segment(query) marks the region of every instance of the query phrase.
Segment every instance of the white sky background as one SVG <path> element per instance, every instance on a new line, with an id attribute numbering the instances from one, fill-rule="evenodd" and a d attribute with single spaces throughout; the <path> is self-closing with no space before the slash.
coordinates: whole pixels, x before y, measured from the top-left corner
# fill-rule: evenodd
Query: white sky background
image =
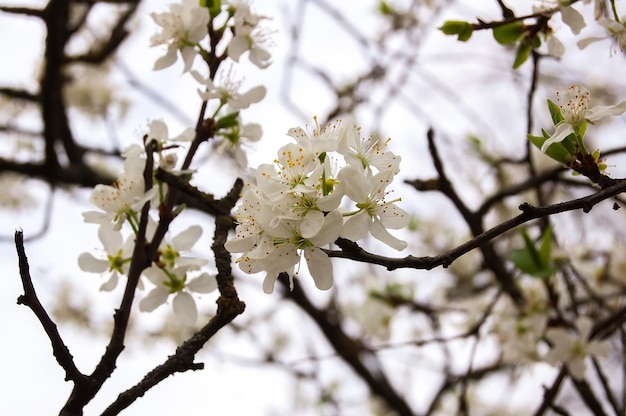
<path id="1" fill-rule="evenodd" d="M 419 58 L 421 63 L 403 92 L 403 108 L 395 102 L 381 124 L 382 134 L 393 138 L 391 148 L 402 155 L 404 178 L 427 177 L 434 172 L 425 151 L 425 131 L 432 123 L 443 141 L 454 144 L 471 132 L 489 140 L 495 151 L 509 150 L 512 142 L 523 150 L 524 121 L 523 110 L 527 84 L 527 66 L 516 75 L 509 69 L 513 56 L 502 53 L 489 34 L 478 33 L 465 45 L 436 31 L 427 37 Z M 29 308 L 14 303 L 22 292 L 13 242 L 4 241 L 0 243 L 0 270 L 4 270 L 4 284 L 0 294 L 0 312 L 4 325 L 4 340 L 0 349 L 1 386 L 0 415 L 56 414 L 66 400 L 72 385 L 63 381 L 63 373 L 51 354 L 50 342 Z M 206 363 L 205 371 L 177 374 L 154 388 L 122 414 L 126 415 L 167 414 L 201 415 L 210 413 L 235 415 L 284 414 L 293 399 L 293 386 L 286 385 L 284 376 L 264 368 L 237 366 L 205 353 L 197 359 Z M 73 192 L 60 191 L 53 205 L 53 221 L 45 238 L 26 244 L 34 283 L 44 305 L 51 307 L 59 286 L 67 281 L 76 286 L 71 302 L 89 304 L 99 311 L 97 319 L 105 323 L 118 299 L 113 295 L 99 293 L 100 277 L 79 272 L 76 260 L 80 253 L 98 246 L 95 226 L 83 223 L 81 213 L 89 209 L 87 189 Z M 288 48 L 286 10 L 293 12 L 295 1 L 265 0 L 256 2 L 255 10 L 272 17 L 271 26 L 278 31 L 274 36 L 273 65 L 263 72 L 248 64 L 236 69 L 249 87 L 262 83 L 268 87 L 268 98 L 244 112 L 244 120 L 263 123 L 264 138 L 251 157 L 251 165 L 269 162 L 280 145 L 287 142 L 285 132 L 292 127 L 313 121 L 300 119 L 280 102 L 279 91 Z M 138 15 L 145 17 L 139 31 L 122 49 L 123 62 L 147 84 L 155 87 L 194 121 L 199 102 L 194 81 L 180 75 L 180 65 L 156 73 L 150 69 L 162 50 L 146 48 L 155 27 L 147 16 L 148 11 L 163 11 L 167 2 L 145 1 Z M 336 80 L 349 79 L 365 65 L 344 33 L 318 11 L 308 8 L 302 37 L 304 56 L 331 69 Z M 99 414 L 122 390 L 135 384 L 143 375 L 175 350 L 172 342 L 148 341 L 145 345 L 131 341 L 118 362 L 118 369 L 86 410 L 86 415 Z M 34 66 L 43 38 L 33 21 L 0 14 L 0 33 L 7 39 L 20 39 L 0 43 L 0 55 L 5 63 L 1 81 L 20 79 L 27 84 L 34 74 Z M 625 80 L 614 80 L 614 74 L 623 73 L 624 56 L 608 57 L 609 41 L 590 46 L 594 62 L 581 62 L 578 54 L 568 51 L 575 48 L 567 26 L 557 33 L 569 49 L 563 60 L 577 62 L 561 73 L 563 87 L 575 82 L 612 80 L 618 97 L 625 97 Z M 70 325 L 60 325 L 61 332 L 82 371 L 88 373 L 100 357 L 107 340 Z M 144 102 L 131 110 L 117 134 L 125 144 L 137 143 L 148 119 L 163 118 L 175 135 L 185 126 L 160 107 Z M 292 96 L 311 116 L 324 114 L 331 104 L 327 93 L 311 79 L 299 77 Z M 260 278 L 246 276 L 240 287 L 250 316 L 272 306 L 279 298 L 261 294 Z M 432 196 L 417 195 L 407 187 L 396 186 L 406 208 L 431 219 L 443 214 Z M 350 1 L 336 2 L 336 7 L 349 10 L 350 20 L 365 33 L 377 27 L 377 21 L 371 17 L 374 1 Z M 26 237 L 39 230 L 42 216 L 31 211 L 24 215 L 5 215 L 0 220 L 2 235 L 11 238 L 15 227 L 22 226 Z M 486 0 L 452 10 L 445 18 L 499 18 L 494 1 Z M 236 174 L 226 169 L 227 175 L 216 180 L 214 173 L 206 178 L 217 195 L 230 188 Z M 475 171 L 475 164 L 455 164 L 455 172 L 479 182 L 485 172 Z M 514 79 L 517 86 L 507 90 L 491 87 L 489 80 L 494 76 Z M 138 314 L 135 319 L 148 319 L 155 329 L 160 319 L 171 315 L 171 309 L 162 307 L 152 316 Z M 425 296 L 429 295 L 428 282 L 436 275 L 412 271 Z M 244 343 L 237 342 L 229 354 L 255 356 Z M 461 142 L 448 156 L 462 159 L 467 147 Z M 286 315 L 283 323 L 289 332 L 297 328 L 293 316 Z M 554 98 L 553 91 L 539 91 L 537 99 Z M 93 129 L 93 136 L 107 138 L 101 125 Z M 314 286 L 304 278 L 297 281 L 310 293 Z M 624 166 L 612 169 L 613 176 L 625 176 Z M 209 299 L 203 310 L 209 312 L 214 305 Z M 210 243 L 210 231 L 202 238 L 205 245 Z M 435 80 L 445 85 L 448 90 L 438 89 Z M 372 122 L 364 112 L 363 125 Z M 479 4 L 492 11 L 478 12 Z M 412 252 L 411 247 L 405 254 L 436 254 Z M 226 407 L 233 402 L 238 408 Z"/>

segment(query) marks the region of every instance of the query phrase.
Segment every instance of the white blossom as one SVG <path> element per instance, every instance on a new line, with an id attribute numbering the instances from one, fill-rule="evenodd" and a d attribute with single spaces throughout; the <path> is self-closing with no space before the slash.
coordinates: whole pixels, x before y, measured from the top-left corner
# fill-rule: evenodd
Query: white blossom
<path id="1" fill-rule="evenodd" d="M 262 136 L 262 128 L 260 124 L 256 123 L 251 123 L 243 124 L 240 119 L 236 126 L 226 129 L 221 129 L 216 133 L 224 139 L 215 146 L 216 151 L 220 154 L 228 154 L 236 161 L 238 166 L 242 169 L 248 169 L 248 159 L 244 146 L 251 142 L 257 142 Z"/>
<path id="2" fill-rule="evenodd" d="M 547 354 L 545 358 L 548 362 L 553 363 L 561 362 L 566 365 L 571 376 L 577 379 L 582 379 L 584 376 L 586 365 L 585 361 L 587 356 L 600 357 L 607 356 L 610 348 L 606 342 L 600 341 L 588 340 L 593 326 L 593 322 L 589 317 L 583 316 L 577 318 L 575 323 L 576 329 L 576 333 L 570 330 L 562 328 L 551 328 L 546 331 L 546 337 L 552 344 L 551 350 Z"/>
<path id="3" fill-rule="evenodd" d="M 625 24 L 608 18 L 602 18 L 598 20 L 598 24 L 605 28 L 609 35 L 602 37 L 591 37 L 582 39 L 576 43 L 580 49 L 584 49 L 591 44 L 606 39 L 612 39 L 611 54 L 615 53 L 617 46 L 622 52 L 626 51 L 626 28 Z"/>
<path id="4" fill-rule="evenodd" d="M 366 138 L 361 138 L 361 130 L 358 126 L 352 125 L 345 129 L 341 137 L 339 144 L 343 156 L 348 164 L 355 167 L 360 167 L 371 171 L 371 166 L 375 167 L 378 171 L 387 170 L 398 170 L 401 158 L 389 151 L 385 149 L 391 139 L 384 140 L 370 136 Z"/>
<path id="5" fill-rule="evenodd" d="M 156 119 L 152 120 L 148 123 L 148 139 L 154 139 L 161 144 L 164 144 L 168 142 L 188 142 L 193 140 L 195 136 L 195 128 L 187 128 L 182 131 L 178 136 L 170 137 L 168 128 L 166 123 L 161 120 Z"/>
<path id="6" fill-rule="evenodd" d="M 343 132 L 339 122 L 328 125 L 322 129 L 315 118 L 315 127 L 311 130 L 298 127 L 289 129 L 288 134 L 296 141 L 280 148 L 273 164 L 263 164 L 253 171 L 256 184 L 248 184 L 235 215 L 237 221 L 236 236 L 225 243 L 225 248 L 232 253 L 243 253 L 237 261 L 241 270 L 248 274 L 266 272 L 263 287 L 265 292 L 272 293 L 276 279 L 280 273 L 288 274 L 293 288 L 293 278 L 303 257 L 317 288 L 328 289 L 333 285 L 332 263 L 323 249 L 336 240 L 340 235 L 357 241 L 368 233 L 395 248 L 402 249 L 407 245 L 389 234 L 385 228 L 399 229 L 408 223 L 408 215 L 394 204 L 400 200 L 386 201 L 387 187 L 396 173 L 399 161 L 392 153 L 382 155 L 384 145 L 376 142 L 369 147 L 358 147 L 359 143 L 348 141 L 341 147 L 339 143 Z M 357 212 L 342 212 L 341 203 L 346 195 L 356 203 Z M 359 160 L 357 168 L 349 165 L 339 169 L 339 163 L 344 160 Z M 365 155 L 368 166 L 365 170 L 359 154 Z M 373 177 L 370 162 L 379 172 Z M 349 218 L 344 225 L 344 217 Z"/>
<path id="7" fill-rule="evenodd" d="M 230 76 L 226 77 L 223 86 L 216 85 L 210 77 L 204 78 L 198 71 L 192 71 L 191 73 L 198 83 L 205 85 L 205 91 L 198 90 L 200 97 L 204 100 L 209 100 L 213 98 L 219 99 L 222 104 L 228 104 L 229 110 L 234 112 L 248 108 L 251 104 L 260 102 L 266 96 L 266 88 L 263 86 L 256 86 L 243 93 L 239 92 L 241 82 L 234 81 Z"/>
<path id="8" fill-rule="evenodd" d="M 154 66 L 156 71 L 173 65 L 177 59 L 177 51 L 181 54 L 184 64 L 184 72 L 188 72 L 191 68 L 194 59 L 197 54 L 195 47 L 208 33 L 209 13 L 208 8 L 200 6 L 197 0 L 182 0 L 182 3 L 173 3 L 169 5 L 169 12 L 159 13 L 152 13 L 151 16 L 157 25 L 161 26 L 161 32 L 151 36 L 151 46 L 167 45 L 166 54 L 157 60 Z"/>
<path id="9" fill-rule="evenodd" d="M 168 301 L 170 295 L 174 295 L 172 303 L 175 314 L 180 321 L 187 325 L 195 325 L 197 318 L 197 308 L 192 293 L 207 293 L 216 289 L 217 285 L 215 277 L 205 272 L 198 273 L 202 267 L 209 262 L 205 259 L 182 255 L 181 252 L 190 251 L 200 238 L 202 234 L 202 228 L 198 225 L 192 225 L 169 240 L 165 238 L 158 249 L 158 260 L 149 268 L 142 272 L 155 287 L 139 303 L 140 310 L 144 312 L 150 312 Z M 153 233 L 154 223 L 149 227 L 148 236 Z M 195 272 L 196 277 L 189 277 Z"/>
<path id="10" fill-rule="evenodd" d="M 564 120 L 557 125 L 555 131 L 548 140 L 543 143 L 541 151 L 545 152 L 551 144 L 563 141 L 563 140 L 586 122 L 594 123 L 607 117 L 622 114 L 626 109 L 626 100 L 616 105 L 606 106 L 596 106 L 589 109 L 590 97 L 590 93 L 583 85 L 573 85 L 563 92 L 557 92 L 557 99 L 559 103 L 559 107 Z"/>
<path id="11" fill-rule="evenodd" d="M 83 253 L 79 256 L 78 261 L 79 267 L 84 271 L 94 273 L 103 273 L 110 272 L 109 276 L 105 283 L 99 289 L 103 291 L 113 291 L 117 285 L 119 279 L 119 275 L 126 275 L 131 262 L 134 245 L 134 240 L 131 235 L 124 243 L 121 232 L 112 228 L 109 224 L 99 226 L 98 232 L 98 236 L 104 248 L 106 259 L 97 258 L 88 252 Z"/>
<path id="12" fill-rule="evenodd" d="M 235 8 L 234 19 L 234 35 L 229 44 L 227 50 L 228 54 L 234 61 L 238 62 L 242 54 L 249 51 L 249 60 L 259 68 L 265 68 L 270 65 L 271 54 L 263 45 L 268 41 L 268 32 L 258 25 L 265 17 L 252 13 L 249 4 L 242 2 L 232 2 L 231 7 Z"/>
<path id="13" fill-rule="evenodd" d="M 151 200 L 155 193 L 154 188 L 146 192 L 143 174 L 145 161 L 138 152 L 136 147 L 131 148 L 125 155 L 124 172 L 113 185 L 98 184 L 91 193 L 90 202 L 104 212 L 91 211 L 83 213 L 85 222 L 103 224 L 113 223 L 115 229 L 119 230 L 124 222 L 129 218 L 133 221 L 138 221 L 137 214 L 145 203 Z"/>
<path id="14" fill-rule="evenodd" d="M 188 277 L 189 267 L 178 267 L 172 270 L 166 270 L 156 266 L 153 266 L 144 271 L 144 275 L 156 286 L 139 303 L 139 309 L 143 312 L 150 312 L 168 301 L 169 297 L 173 294 L 173 299 L 172 304 L 175 315 L 183 324 L 190 326 L 195 325 L 198 315 L 196 303 L 191 293 L 209 293 L 217 288 L 217 283 L 215 277 L 207 273 L 203 273 L 188 281 Z"/>
<path id="15" fill-rule="evenodd" d="M 407 243 L 394 237 L 388 232 L 386 228 L 397 229 L 405 227 L 410 219 L 407 213 L 395 204 L 398 200 L 386 201 L 387 194 L 385 190 L 391 182 L 394 172 L 390 170 L 380 172 L 370 179 L 358 169 L 348 165 L 339 172 L 338 177 L 348 197 L 357 203 L 358 211 L 349 217 L 340 233 L 342 237 L 355 241 L 362 239 L 369 231 L 373 237 L 397 250 L 402 250 L 407 247 Z"/>

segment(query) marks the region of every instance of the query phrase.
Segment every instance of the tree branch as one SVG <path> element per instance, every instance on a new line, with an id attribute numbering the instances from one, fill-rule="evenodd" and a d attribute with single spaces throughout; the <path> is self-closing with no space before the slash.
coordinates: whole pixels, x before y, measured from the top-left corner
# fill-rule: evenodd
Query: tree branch
<path id="1" fill-rule="evenodd" d="M 591 195 L 565 202 L 540 207 L 536 207 L 526 203 L 520 205 L 521 214 L 494 227 L 480 234 L 468 241 L 442 254 L 431 257 L 427 256 L 419 257 L 411 255 L 401 258 L 391 258 L 370 253 L 360 247 L 357 243 L 341 238 L 334 242 L 342 249 L 341 251 L 325 250 L 328 256 L 343 258 L 384 266 L 389 270 L 403 268 L 424 269 L 428 270 L 440 266 L 447 267 L 460 256 L 474 249 L 516 227 L 532 220 L 564 212 L 582 209 L 587 214 L 594 205 L 621 193 L 626 191 L 626 179 L 620 179 L 617 184 L 597 192 Z"/>
<path id="2" fill-rule="evenodd" d="M 24 294 L 18 297 L 17 303 L 27 306 L 31 309 L 40 322 L 52 344 L 53 354 L 59 364 L 65 371 L 65 380 L 77 382 L 84 380 L 85 376 L 76 368 L 72 355 L 61 337 L 54 322 L 50 317 L 40 302 L 37 295 L 30 275 L 29 266 L 24 247 L 23 240 L 23 232 L 19 230 L 15 232 L 15 242 L 19 263 L 20 276 L 24 290 Z"/>

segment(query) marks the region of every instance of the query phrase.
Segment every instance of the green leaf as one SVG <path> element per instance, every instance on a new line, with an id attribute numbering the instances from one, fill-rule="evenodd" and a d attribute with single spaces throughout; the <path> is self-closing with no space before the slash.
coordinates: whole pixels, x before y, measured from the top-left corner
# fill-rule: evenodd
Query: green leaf
<path id="1" fill-rule="evenodd" d="M 448 35 L 457 35 L 459 41 L 465 41 L 469 40 L 473 33 L 473 28 L 471 24 L 467 22 L 463 21 L 446 21 L 439 29 L 444 33 Z"/>
<path id="2" fill-rule="evenodd" d="M 574 150 L 570 151 L 564 144 L 567 140 L 567 139 L 560 143 L 554 143 L 548 147 L 545 153 L 547 156 L 565 165 L 567 165 L 573 158 Z M 541 149 L 542 145 L 549 137 L 549 135 L 541 137 L 535 136 L 529 134 L 527 137 L 531 142 L 534 145 L 539 149 Z"/>
<path id="3" fill-rule="evenodd" d="M 532 47 L 535 49 L 539 48 L 541 45 L 541 40 L 538 36 L 534 36 L 531 43 Z"/>
<path id="4" fill-rule="evenodd" d="M 512 44 L 516 42 L 521 39 L 525 32 L 525 28 L 522 22 L 514 22 L 493 28 L 493 35 L 496 41 L 501 44 L 505 45 Z"/>
<path id="5" fill-rule="evenodd" d="M 549 265 L 551 258 L 552 231 L 550 225 L 545 231 L 542 237 L 540 242 L 539 253 L 542 264 Z"/>
<path id="6" fill-rule="evenodd" d="M 474 135 L 469 135 L 468 139 L 473 149 L 476 153 L 481 159 L 490 164 L 494 164 L 496 160 L 488 151 L 486 151 L 480 138 Z"/>
<path id="7" fill-rule="evenodd" d="M 513 65 L 513 70 L 518 68 L 527 61 L 533 48 L 531 44 L 527 42 L 521 42 L 518 47 Z"/>
<path id="8" fill-rule="evenodd" d="M 544 232 L 539 242 L 539 247 L 530 237 L 524 228 L 520 232 L 524 240 L 524 247 L 513 250 L 509 256 L 509 260 L 513 263 L 518 270 L 530 276 L 542 279 L 549 277 L 556 271 L 555 265 L 551 258 L 551 254 L 552 232 L 550 226 Z"/>
<path id="9" fill-rule="evenodd" d="M 200 6 L 205 7 L 209 9 L 210 15 L 213 18 L 217 16 L 221 11 L 221 0 L 199 0 L 199 2 Z"/>
<path id="10" fill-rule="evenodd" d="M 553 123 L 555 126 L 561 123 L 564 119 L 561 112 L 560 107 L 555 103 L 549 99 L 547 101 L 550 113 Z"/>
<path id="11" fill-rule="evenodd" d="M 215 126 L 216 130 L 218 129 L 235 127 L 239 125 L 239 119 L 238 121 L 239 112 L 235 112 L 226 115 L 220 118 L 216 121 Z"/>
<path id="12" fill-rule="evenodd" d="M 391 7 L 387 1 L 383 0 L 379 3 L 378 9 L 381 14 L 385 16 L 392 16 L 396 13 L 393 7 Z"/>

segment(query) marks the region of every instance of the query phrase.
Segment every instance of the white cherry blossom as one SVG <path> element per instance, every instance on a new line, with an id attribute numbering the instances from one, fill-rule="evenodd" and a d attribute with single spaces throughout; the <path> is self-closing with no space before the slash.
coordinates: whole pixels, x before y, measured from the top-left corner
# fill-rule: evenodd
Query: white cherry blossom
<path id="1" fill-rule="evenodd" d="M 400 157 L 385 149 L 391 139 L 384 140 L 370 136 L 366 138 L 361 138 L 361 130 L 358 126 L 352 125 L 346 128 L 341 136 L 339 144 L 342 153 L 347 163 L 355 167 L 360 167 L 371 172 L 371 166 L 375 167 L 378 171 L 387 170 L 398 170 L 401 159 Z"/>
<path id="2" fill-rule="evenodd" d="M 270 65 L 271 54 L 263 45 L 267 43 L 268 39 L 268 32 L 258 25 L 265 17 L 252 13 L 249 4 L 242 2 L 234 2 L 230 5 L 236 9 L 234 16 L 234 35 L 229 44 L 227 50 L 228 54 L 234 61 L 238 62 L 242 54 L 249 51 L 249 61 L 260 68 L 265 68 Z"/>
<path id="3" fill-rule="evenodd" d="M 194 46 L 208 34 L 209 13 L 208 8 L 200 6 L 197 0 L 182 0 L 182 3 L 173 3 L 169 5 L 169 12 L 159 13 L 152 13 L 151 16 L 157 25 L 161 26 L 161 32 L 151 36 L 151 46 L 167 45 L 166 54 L 157 60 L 154 66 L 155 70 L 164 69 L 174 64 L 177 59 L 177 51 L 181 54 L 184 64 L 184 72 L 188 72 L 191 68 L 194 58 L 198 54 Z"/>
<path id="4" fill-rule="evenodd" d="M 383 171 L 370 178 L 365 175 L 362 170 L 347 165 L 337 175 L 349 198 L 356 202 L 357 212 L 350 216 L 344 225 L 341 232 L 342 237 L 355 241 L 362 239 L 369 232 L 373 237 L 397 250 L 404 250 L 408 244 L 388 233 L 387 228 L 398 229 L 405 227 L 410 219 L 407 213 L 394 204 L 398 200 L 388 201 L 384 200 L 387 194 L 385 190 L 390 183 L 394 175 L 394 171 Z"/>
<path id="5" fill-rule="evenodd" d="M 103 224 L 113 223 L 116 230 L 121 229 L 123 223 L 128 219 L 132 220 L 131 225 L 136 225 L 138 220 L 137 215 L 143 205 L 152 199 L 155 194 L 155 188 L 145 192 L 143 173 L 145 162 L 137 151 L 138 146 L 132 148 L 125 154 L 126 158 L 123 173 L 113 185 L 98 184 L 93 190 L 90 197 L 90 203 L 105 212 L 91 211 L 83 213 L 85 222 Z"/>
<path id="6" fill-rule="evenodd" d="M 225 79 L 222 86 L 216 85 L 210 77 L 205 78 L 197 71 L 190 72 L 197 82 L 205 86 L 205 91 L 198 90 L 200 97 L 204 100 L 209 100 L 213 98 L 219 99 L 222 104 L 228 104 L 229 110 L 233 112 L 248 108 L 251 104 L 260 102 L 265 96 L 267 91 L 264 86 L 256 86 L 243 93 L 239 93 L 241 82 L 234 81 L 229 75 Z"/>
<path id="7" fill-rule="evenodd" d="M 559 103 L 559 107 L 564 120 L 557 125 L 555 131 L 548 140 L 546 140 L 542 146 L 541 151 L 545 152 L 551 144 L 563 141 L 568 136 L 576 131 L 586 122 L 594 123 L 610 116 L 619 115 L 626 111 L 626 100 L 616 105 L 606 106 L 596 106 L 589 109 L 590 101 L 590 91 L 581 85 L 572 85 L 566 90 L 561 92 L 557 92 L 557 99 Z"/>
<path id="8" fill-rule="evenodd" d="M 602 341 L 588 340 L 593 326 L 593 322 L 589 317 L 583 316 L 577 318 L 575 324 L 577 333 L 567 329 L 561 328 L 551 328 L 546 331 L 546 338 L 553 344 L 551 350 L 547 353 L 546 358 L 547 362 L 556 363 L 561 362 L 567 365 L 568 370 L 572 376 L 577 379 L 583 379 L 586 368 L 585 359 L 589 356 L 600 357 L 607 356 L 609 351 L 609 345 Z"/>
<path id="9" fill-rule="evenodd" d="M 105 291 L 113 291 L 117 285 L 119 279 L 119 275 L 126 275 L 130 264 L 134 247 L 134 240 L 131 235 L 124 243 L 121 232 L 113 229 L 110 225 L 101 225 L 98 230 L 98 236 L 104 248 L 106 259 L 98 258 L 88 252 L 83 253 L 79 256 L 78 261 L 79 267 L 84 271 L 92 273 L 103 273 L 110 272 L 108 279 L 101 285 L 100 290 Z"/>
<path id="10" fill-rule="evenodd" d="M 173 299 L 172 304 L 175 315 L 183 324 L 190 326 L 195 325 L 198 315 L 196 303 L 191 293 L 209 293 L 217 288 L 217 283 L 215 277 L 207 273 L 203 273 L 189 280 L 188 279 L 189 267 L 178 267 L 169 271 L 153 266 L 144 271 L 144 275 L 156 286 L 139 303 L 139 309 L 143 312 L 150 312 L 168 301 L 169 297 L 173 295 Z"/>
<path id="11" fill-rule="evenodd" d="M 311 130 L 298 127 L 290 129 L 288 135 L 296 141 L 280 148 L 273 164 L 263 164 L 253 171 L 255 183 L 247 185 L 235 214 L 237 224 L 235 236 L 224 245 L 232 253 L 243 253 L 237 262 L 242 271 L 249 274 L 264 272 L 263 290 L 267 293 L 273 292 L 275 281 L 280 273 L 288 273 L 292 289 L 294 276 L 298 273 L 302 258 L 307 262 L 308 269 L 318 289 L 329 289 L 333 284 L 332 263 L 323 249 L 341 236 L 357 241 L 370 233 L 376 238 L 399 250 L 403 249 L 407 244 L 388 233 L 387 228 L 397 229 L 406 225 L 410 219 L 405 212 L 394 204 L 400 200 L 387 201 L 384 197 L 390 193 L 386 189 L 398 171 L 399 157 L 383 151 L 386 144 L 374 141 L 368 146 L 349 138 L 343 146 L 339 144 L 343 130 L 339 122 L 327 125 L 323 130 L 315 118 L 315 127 Z M 343 213 L 340 207 L 345 196 L 356 204 L 356 211 Z M 357 167 L 349 165 L 339 168 L 339 164 L 345 160 L 358 161 Z M 373 177 L 370 164 L 379 172 Z"/>
<path id="12" fill-rule="evenodd" d="M 626 51 L 626 27 L 623 23 L 610 19 L 602 18 L 597 21 L 608 33 L 608 35 L 603 37 L 591 37 L 583 39 L 577 42 L 577 46 L 582 50 L 591 44 L 606 39 L 612 39 L 611 54 L 615 53 L 617 46 L 622 52 Z"/>

